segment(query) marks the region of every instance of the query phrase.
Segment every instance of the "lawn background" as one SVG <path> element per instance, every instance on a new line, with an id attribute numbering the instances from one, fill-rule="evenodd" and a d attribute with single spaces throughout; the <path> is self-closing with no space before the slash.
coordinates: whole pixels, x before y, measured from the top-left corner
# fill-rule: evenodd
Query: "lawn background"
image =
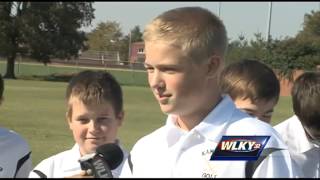
<path id="1" fill-rule="evenodd" d="M 5 90 L 4 95 L 5 99 L 0 108 L 0 125 L 13 130 L 17 132 L 27 139 L 32 149 L 32 155 L 33 165 L 37 164 L 42 160 L 54 154 L 68 149 L 72 147 L 74 143 L 71 132 L 68 128 L 64 117 L 66 108 L 65 104 L 64 95 L 67 84 L 66 82 L 43 81 L 37 80 L 25 80 L 28 79 L 43 79 L 50 74 L 77 72 L 84 69 L 63 69 L 60 67 L 51 66 L 47 67 L 34 65 L 21 66 L 17 76 L 24 79 L 12 80 L 5 79 Z M 107 70 L 115 75 L 118 80 L 122 85 L 124 97 L 125 121 L 119 132 L 119 136 L 122 144 L 129 151 L 136 141 L 141 137 L 151 132 L 165 123 L 166 116 L 162 113 L 150 90 L 146 85 L 146 77 L 144 72 L 112 70 Z M 276 106 L 272 121 L 272 125 L 277 124 L 292 115 L 291 104 L 291 97 L 281 97 L 277 106 Z M 0 63 L 0 71 L 3 76 L 5 64 Z M 37 76 L 30 76 L 32 74 Z"/>

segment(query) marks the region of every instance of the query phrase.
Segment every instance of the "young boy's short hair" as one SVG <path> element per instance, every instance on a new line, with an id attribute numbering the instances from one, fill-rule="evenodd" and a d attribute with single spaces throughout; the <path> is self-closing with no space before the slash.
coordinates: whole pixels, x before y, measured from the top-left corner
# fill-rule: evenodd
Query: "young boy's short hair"
<path id="1" fill-rule="evenodd" d="M 97 71 L 87 70 L 81 72 L 72 78 L 69 83 L 66 92 L 66 98 L 68 106 L 68 109 L 67 113 L 69 117 L 72 113 L 72 107 L 69 103 L 70 97 L 76 97 L 80 99 L 83 103 L 87 105 L 94 104 L 100 104 L 106 101 L 110 101 L 113 107 L 116 114 L 118 114 L 123 111 L 123 96 L 121 88 L 119 84 L 116 80 L 110 73 L 102 71 Z"/>
<path id="2" fill-rule="evenodd" d="M 144 28 L 143 38 L 145 42 L 162 41 L 180 48 L 192 59 L 197 63 L 205 62 L 213 53 L 223 57 L 227 48 L 227 33 L 222 21 L 208 10 L 200 7 L 185 7 L 174 9 L 162 14 L 157 17 Z"/>
<path id="3" fill-rule="evenodd" d="M 243 59 L 243 60 L 233 63 L 223 69 L 220 79 L 220 86 L 222 93 L 229 94 L 233 100 L 238 98 L 245 99 L 249 98 L 253 102 L 260 100 L 267 101 L 274 99 L 278 102 L 280 91 L 280 83 L 272 69 L 257 60 Z"/>
<path id="4" fill-rule="evenodd" d="M 292 96 L 293 110 L 301 122 L 302 125 L 310 128 L 320 130 L 320 72 L 305 72 L 305 73 L 301 75 L 295 80 L 291 93 Z"/>

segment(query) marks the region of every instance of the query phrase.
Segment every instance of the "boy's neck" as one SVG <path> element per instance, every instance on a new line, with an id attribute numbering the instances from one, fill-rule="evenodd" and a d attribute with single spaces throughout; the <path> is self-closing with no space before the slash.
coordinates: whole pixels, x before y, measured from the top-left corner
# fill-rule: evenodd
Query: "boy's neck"
<path id="1" fill-rule="evenodd" d="M 220 95 L 210 102 L 215 102 L 213 103 L 209 103 L 205 106 L 202 107 L 205 107 L 201 110 L 199 110 L 195 113 L 187 115 L 178 115 L 177 120 L 176 122 L 178 127 L 186 131 L 190 131 L 191 130 L 196 126 L 202 122 L 205 117 L 209 114 L 222 99 L 222 98 Z"/>

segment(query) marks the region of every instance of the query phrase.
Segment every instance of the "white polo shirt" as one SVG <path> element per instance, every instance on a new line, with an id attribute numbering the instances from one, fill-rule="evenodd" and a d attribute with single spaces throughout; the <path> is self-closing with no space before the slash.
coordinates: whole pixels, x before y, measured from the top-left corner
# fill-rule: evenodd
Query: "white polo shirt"
<path id="1" fill-rule="evenodd" d="M 79 161 L 78 161 L 81 156 L 78 144 L 75 144 L 72 149 L 59 153 L 46 159 L 42 161 L 30 172 L 29 177 L 30 178 L 39 178 L 40 176 L 33 171 L 37 170 L 43 173 L 48 178 L 60 178 L 72 176 L 80 173 L 81 171 L 81 167 Z M 128 153 L 120 146 L 124 154 L 124 158 L 121 164 L 115 169 L 111 171 L 113 175 L 113 177 L 119 177 L 122 167 L 128 155 Z"/>
<path id="2" fill-rule="evenodd" d="M 229 96 L 224 96 L 222 101 L 213 109 L 201 123 L 188 132 L 182 130 L 175 125 L 176 117 L 172 115 L 168 115 L 166 125 L 158 129 L 152 133 L 142 138 L 135 144 L 130 153 L 133 167 L 133 171 L 132 175 L 127 159 L 120 177 L 218 177 L 224 177 L 237 178 L 245 177 L 245 165 L 246 161 L 210 161 L 211 156 L 223 134 L 224 135 L 269 135 L 271 136 L 265 148 L 273 147 L 285 149 L 286 150 L 277 151 L 268 156 L 258 167 L 252 177 L 296 177 L 300 175 L 295 173 L 295 167 L 292 165 L 290 156 L 285 144 L 281 140 L 278 134 L 270 125 L 248 115 L 237 109 Z"/>
<path id="3" fill-rule="evenodd" d="M 300 165 L 305 177 L 310 178 L 320 178 L 320 148 L 316 146 L 308 140 L 302 125 L 298 117 L 294 115 L 290 118 L 274 127 L 280 134 L 285 142 L 288 146 L 289 150 L 292 155 L 293 159 Z"/>
<path id="4" fill-rule="evenodd" d="M 24 178 L 28 177 L 29 172 L 32 170 L 32 163 L 30 155 L 31 153 L 28 143 L 18 134 L 14 131 L 3 128 L 0 128 L 0 178 Z"/>

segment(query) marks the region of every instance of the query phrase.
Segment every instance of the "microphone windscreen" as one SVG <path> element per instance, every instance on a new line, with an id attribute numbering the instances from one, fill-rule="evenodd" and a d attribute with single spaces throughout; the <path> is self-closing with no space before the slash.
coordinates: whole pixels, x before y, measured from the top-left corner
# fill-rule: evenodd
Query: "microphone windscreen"
<path id="1" fill-rule="evenodd" d="M 103 158 L 109 166 L 111 170 L 115 169 L 116 168 L 120 165 L 123 160 L 123 153 L 121 149 L 117 144 L 113 143 L 110 143 L 102 145 L 98 147 L 97 146 L 96 152 L 98 155 L 103 157 Z"/>

